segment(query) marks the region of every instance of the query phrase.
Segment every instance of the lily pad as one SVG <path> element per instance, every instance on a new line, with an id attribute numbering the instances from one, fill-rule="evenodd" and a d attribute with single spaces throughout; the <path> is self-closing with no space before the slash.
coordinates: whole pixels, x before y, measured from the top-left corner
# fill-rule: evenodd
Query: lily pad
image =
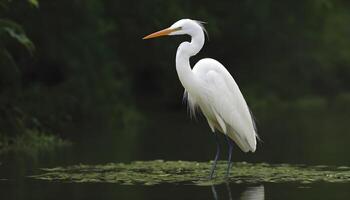
<path id="1" fill-rule="evenodd" d="M 234 163 L 232 168 L 230 177 L 225 180 L 225 175 L 227 164 L 226 162 L 219 162 L 217 166 L 216 175 L 215 179 L 209 180 L 208 177 L 211 166 L 210 162 L 171 161 L 154 160 L 156 161 L 137 161 L 129 163 L 111 163 L 103 165 L 79 165 L 64 167 L 48 168 L 42 169 L 44 173 L 30 177 L 41 180 L 82 183 L 114 183 L 128 185 L 152 185 L 164 183 L 177 184 L 184 184 L 207 185 L 220 184 L 224 182 L 245 183 L 278 183 L 293 182 L 305 184 L 319 182 L 342 183 L 346 183 L 350 182 L 350 167 L 311 166 L 282 164 L 253 163 L 239 162 Z"/>

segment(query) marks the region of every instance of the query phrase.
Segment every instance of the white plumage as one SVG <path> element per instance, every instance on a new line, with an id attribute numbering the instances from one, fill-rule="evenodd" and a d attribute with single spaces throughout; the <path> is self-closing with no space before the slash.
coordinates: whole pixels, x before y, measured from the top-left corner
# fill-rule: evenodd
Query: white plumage
<path id="1" fill-rule="evenodd" d="M 202 84 L 201 85 L 202 89 L 197 90 L 201 92 L 187 92 L 187 96 L 188 106 L 190 106 L 191 111 L 194 112 L 196 106 L 198 106 L 206 118 L 210 127 L 213 132 L 217 130 L 222 133 L 226 134 L 235 141 L 242 151 L 246 152 L 250 151 L 254 152 L 256 149 L 256 132 L 253 119 L 252 118 L 248 107 L 238 86 L 226 68 L 217 61 L 209 58 L 206 58 L 199 61 L 193 68 L 193 73 Z"/>
<path id="2" fill-rule="evenodd" d="M 194 111 L 196 106 L 198 106 L 206 118 L 210 127 L 213 132 L 217 130 L 222 133 L 227 135 L 245 152 L 256 150 L 256 138 L 257 136 L 253 119 L 246 102 L 238 86 L 231 75 L 223 65 L 214 59 L 208 58 L 203 59 L 197 62 L 193 68 L 190 67 L 189 58 L 195 55 L 200 51 L 204 44 L 205 39 L 204 32 L 204 27 L 197 21 L 187 19 L 183 19 L 174 24 L 169 28 L 180 30 L 170 33 L 170 35 L 187 34 L 191 36 L 191 42 L 184 42 L 179 45 L 176 56 L 176 67 L 179 78 L 187 93 L 186 97 L 191 110 Z"/>
<path id="3" fill-rule="evenodd" d="M 230 138 L 239 146 L 242 151 L 246 152 L 250 151 L 255 153 L 257 141 L 256 142 L 257 135 L 254 122 L 246 102 L 238 86 L 232 76 L 223 65 L 214 59 L 206 58 L 198 61 L 192 69 L 190 65 L 190 57 L 195 55 L 200 51 L 204 44 L 205 40 L 204 32 L 206 32 L 201 22 L 188 19 L 183 19 L 178 21 L 168 28 L 149 35 L 143 38 L 146 39 L 167 35 L 182 35 L 186 34 L 191 36 L 191 42 L 186 41 L 180 44 L 177 50 L 176 57 L 176 68 L 179 79 L 185 89 L 185 93 L 184 97 L 187 101 L 192 114 L 194 114 L 197 107 L 200 109 L 206 118 L 211 129 L 215 135 L 217 131 L 226 135 Z M 228 176 L 231 162 L 232 143 L 229 139 L 229 163 L 226 176 Z M 210 176 L 211 179 L 213 174 L 219 154 L 219 145 Z"/>

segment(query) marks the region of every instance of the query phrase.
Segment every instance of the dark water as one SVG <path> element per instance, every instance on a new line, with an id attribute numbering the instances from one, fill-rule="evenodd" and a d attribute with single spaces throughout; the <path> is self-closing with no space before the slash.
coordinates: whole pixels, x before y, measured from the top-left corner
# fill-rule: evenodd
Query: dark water
<path id="1" fill-rule="evenodd" d="M 24 181 L 4 181 L 0 182 L 2 199 L 58 199 L 99 199 L 97 198 L 107 199 L 196 199 L 254 199 L 258 200 L 263 199 L 337 199 L 349 199 L 349 184 L 314 184 L 306 186 L 302 186 L 294 184 L 275 184 L 253 185 L 232 184 L 228 185 L 224 184 L 213 187 L 207 186 L 175 185 L 139 186 L 124 186 L 112 184 L 60 183 L 55 182 L 51 183 L 40 181 L 26 180 Z"/>
<path id="2" fill-rule="evenodd" d="M 198 186 L 187 184 L 163 184 L 152 186 L 135 185 L 130 186 L 108 183 L 69 183 L 41 181 L 28 178 L 28 176 L 40 173 L 39 168 L 74 165 L 79 163 L 90 164 L 102 164 L 112 162 L 127 162 L 135 160 L 156 160 L 154 159 L 205 161 L 211 160 L 215 153 L 215 144 L 207 126 L 202 120 L 194 121 L 186 117 L 185 110 L 168 112 L 145 112 L 146 118 L 139 128 L 131 127 L 121 130 L 112 131 L 101 128 L 88 128 L 82 131 L 86 131 L 86 138 L 76 138 L 71 148 L 49 153 L 43 153 L 34 157 L 28 156 L 9 155 L 2 159 L 0 166 L 0 189 L 1 199 L 123 199 L 280 199 L 350 199 L 350 183 L 315 183 L 311 184 L 283 183 L 240 184 L 234 183 L 229 183 L 213 186 Z M 317 113 L 304 112 L 303 117 L 294 114 L 284 121 L 275 121 L 278 117 L 270 117 L 270 120 L 260 122 L 260 133 L 263 140 L 255 154 L 243 154 L 236 147 L 233 157 L 233 161 L 280 163 L 295 163 L 313 165 L 350 166 L 349 154 L 350 150 L 347 145 L 350 138 L 349 134 L 344 134 L 347 130 L 344 122 L 348 118 L 343 116 L 331 117 L 327 120 L 324 116 Z M 226 159 L 226 145 L 222 144 L 222 160 Z M 322 118 L 323 122 L 316 127 L 317 118 Z M 337 127 L 333 132 L 329 132 L 328 126 Z M 308 119 L 311 124 L 303 122 Z"/>

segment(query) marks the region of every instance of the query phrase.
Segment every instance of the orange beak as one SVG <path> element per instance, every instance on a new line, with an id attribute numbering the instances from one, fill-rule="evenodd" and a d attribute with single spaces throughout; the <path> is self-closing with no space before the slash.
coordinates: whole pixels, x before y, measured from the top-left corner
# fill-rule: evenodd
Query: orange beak
<path id="1" fill-rule="evenodd" d="M 149 39 L 159 37 L 168 35 L 173 32 L 177 30 L 175 29 L 166 28 L 166 29 L 161 30 L 157 32 L 153 33 L 142 38 L 143 39 Z"/>

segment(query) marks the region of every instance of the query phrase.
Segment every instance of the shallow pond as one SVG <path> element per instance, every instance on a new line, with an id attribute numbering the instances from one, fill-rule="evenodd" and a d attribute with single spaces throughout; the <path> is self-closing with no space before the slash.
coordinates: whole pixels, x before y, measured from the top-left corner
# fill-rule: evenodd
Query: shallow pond
<path id="1" fill-rule="evenodd" d="M 106 199 L 212 199 L 236 199 L 245 200 L 278 199 L 349 199 L 350 191 L 350 168 L 345 166 L 312 166 L 298 165 L 236 162 L 233 166 L 230 178 L 225 180 L 226 161 L 219 161 L 215 177 L 212 181 L 207 179 L 211 164 L 210 162 L 170 161 L 154 160 L 156 161 L 137 161 L 126 163 L 113 163 L 90 165 L 83 164 L 58 167 L 24 170 L 20 168 L 8 170 L 9 174 L 2 174 L 4 178 L 0 180 L 0 192 L 4 199 L 93 199 L 101 198 Z"/>
<path id="2" fill-rule="evenodd" d="M 350 150 L 345 144 L 350 140 L 350 136 L 345 135 L 341 141 L 335 139 L 336 134 L 330 135 L 327 129 L 323 127 L 317 129 L 317 143 L 308 127 L 302 127 L 296 117 L 283 126 L 283 130 L 279 129 L 279 125 L 263 127 L 269 122 L 262 122 L 261 131 L 264 142 L 260 143 L 256 154 L 243 154 L 236 147 L 233 157 L 234 163 L 229 180 L 224 178 L 226 161 L 219 161 L 215 178 L 211 182 L 207 179 L 211 165 L 210 161 L 215 153 L 215 144 L 206 124 L 201 122 L 190 121 L 182 111 L 163 114 L 152 115 L 141 130 L 129 130 L 125 132 L 112 131 L 99 128 L 89 128 L 85 130 L 86 138 L 76 138 L 71 148 L 59 150 L 55 152 L 24 156 L 10 155 L 0 160 L 0 189 L 1 199 L 31 199 L 35 200 L 48 199 L 150 199 L 240 199 L 244 200 L 275 199 L 342 199 L 346 200 L 350 199 L 350 161 L 348 157 Z M 222 145 L 222 150 L 221 160 L 226 158 L 226 146 Z M 287 133 L 288 139 L 282 134 L 285 128 Z M 314 120 L 319 115 L 311 115 Z"/>

